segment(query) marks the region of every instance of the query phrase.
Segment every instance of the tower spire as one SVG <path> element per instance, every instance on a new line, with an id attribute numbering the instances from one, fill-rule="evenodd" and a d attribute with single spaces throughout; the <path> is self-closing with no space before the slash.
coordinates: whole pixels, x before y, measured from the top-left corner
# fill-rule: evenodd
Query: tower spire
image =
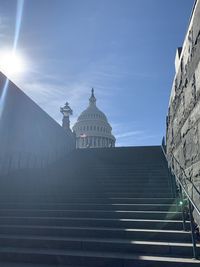
<path id="1" fill-rule="evenodd" d="M 90 105 L 96 105 L 96 99 L 94 95 L 94 88 L 92 88 L 91 91 L 91 97 L 89 99 Z"/>

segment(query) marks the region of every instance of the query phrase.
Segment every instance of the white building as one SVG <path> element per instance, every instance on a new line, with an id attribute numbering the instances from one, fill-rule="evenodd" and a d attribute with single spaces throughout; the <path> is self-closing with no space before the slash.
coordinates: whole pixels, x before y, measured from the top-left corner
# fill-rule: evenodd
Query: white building
<path id="1" fill-rule="evenodd" d="M 81 113 L 77 121 L 73 127 L 73 131 L 75 132 L 76 136 L 76 148 L 93 148 L 114 147 L 115 145 L 115 137 L 111 134 L 112 129 L 104 113 L 97 108 L 96 103 L 96 99 L 94 95 L 94 89 L 92 89 L 92 91 L 91 96 L 89 100 L 89 104 L 88 108 Z"/>

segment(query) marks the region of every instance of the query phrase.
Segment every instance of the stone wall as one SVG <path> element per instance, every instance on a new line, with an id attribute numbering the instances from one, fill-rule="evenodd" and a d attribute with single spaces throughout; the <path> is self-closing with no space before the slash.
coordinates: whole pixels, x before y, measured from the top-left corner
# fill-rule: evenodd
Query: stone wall
<path id="1" fill-rule="evenodd" d="M 176 55 L 176 59 L 175 64 L 176 68 L 176 72 L 172 88 L 167 119 L 167 129 L 166 140 L 168 157 L 175 169 L 177 175 L 184 175 L 176 161 L 172 158 L 171 153 L 173 154 L 185 171 L 186 175 L 194 182 L 198 189 L 200 189 L 200 0 L 195 1 L 195 2 L 187 33 L 183 45 L 181 53 L 179 49 Z M 191 187 L 189 182 L 188 188 L 191 195 L 198 206 L 200 207 L 200 198 Z M 196 216 L 196 220 L 200 221 Z"/>
<path id="2" fill-rule="evenodd" d="M 74 136 L 69 134 L 45 112 L 24 93 L 14 84 L 10 81 L 0 72 L 0 175 L 4 175 L 19 169 L 41 168 L 67 155 L 72 150 L 75 148 Z"/>

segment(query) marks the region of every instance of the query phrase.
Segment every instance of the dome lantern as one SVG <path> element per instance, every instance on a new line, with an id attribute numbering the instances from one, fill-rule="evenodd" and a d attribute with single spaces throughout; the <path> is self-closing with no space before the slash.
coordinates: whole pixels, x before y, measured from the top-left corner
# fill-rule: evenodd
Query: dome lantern
<path id="1" fill-rule="evenodd" d="M 91 93 L 91 97 L 89 99 L 89 104 L 92 105 L 96 105 L 96 99 L 94 95 L 94 90 L 92 87 Z"/>

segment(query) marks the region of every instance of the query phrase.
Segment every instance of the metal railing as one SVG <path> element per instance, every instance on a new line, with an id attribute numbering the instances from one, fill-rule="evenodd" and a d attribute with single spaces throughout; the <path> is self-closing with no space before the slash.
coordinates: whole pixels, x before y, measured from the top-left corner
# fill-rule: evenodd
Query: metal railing
<path id="1" fill-rule="evenodd" d="M 191 233 L 193 248 L 193 255 L 195 259 L 198 259 L 199 257 L 197 249 L 197 241 L 199 237 L 199 233 L 198 230 L 197 225 L 194 220 L 193 213 L 194 209 L 196 211 L 199 216 L 200 216 L 200 209 L 195 202 L 193 198 L 194 191 L 200 198 L 200 192 L 192 180 L 192 177 L 190 177 L 186 174 L 185 170 L 177 159 L 172 152 L 167 155 L 166 151 L 165 140 L 163 136 L 161 148 L 168 164 L 168 169 L 170 174 L 171 180 L 172 190 L 175 197 L 180 199 L 179 203 L 181 206 L 183 225 L 183 230 L 186 231 L 186 225 L 187 215 L 189 212 L 189 217 L 190 223 Z M 173 162 L 175 162 L 178 166 L 180 170 L 179 174 L 177 176 L 174 166 Z M 190 185 L 190 190 L 192 193 L 191 195 L 189 191 L 188 185 Z M 170 157 L 170 162 L 169 160 Z"/>

